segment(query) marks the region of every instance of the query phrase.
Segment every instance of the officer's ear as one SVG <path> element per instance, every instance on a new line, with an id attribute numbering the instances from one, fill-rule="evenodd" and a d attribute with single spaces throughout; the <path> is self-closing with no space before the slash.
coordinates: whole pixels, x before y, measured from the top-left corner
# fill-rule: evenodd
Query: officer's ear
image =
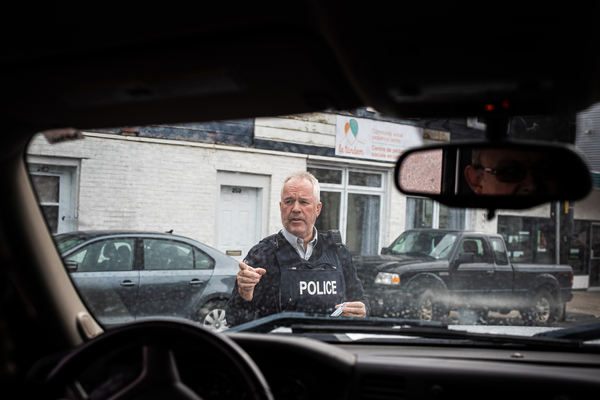
<path id="1" fill-rule="evenodd" d="M 319 201 L 317 204 L 317 217 L 318 217 L 321 211 L 322 205 L 321 201 L 320 203 Z"/>
<path id="2" fill-rule="evenodd" d="M 469 185 L 474 192 L 478 195 L 482 195 L 483 193 L 482 175 L 473 165 L 468 165 L 464 172 L 465 177 Z"/>

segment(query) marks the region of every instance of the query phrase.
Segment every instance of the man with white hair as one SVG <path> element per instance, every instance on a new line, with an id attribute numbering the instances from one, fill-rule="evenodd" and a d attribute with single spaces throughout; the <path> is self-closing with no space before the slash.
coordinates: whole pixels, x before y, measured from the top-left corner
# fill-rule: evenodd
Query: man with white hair
<path id="1" fill-rule="evenodd" d="M 239 270 L 234 290 L 226 308 L 227 321 L 229 325 L 233 326 L 272 314 L 287 311 L 305 312 L 313 314 L 329 315 L 341 307 L 341 316 L 352 317 L 367 317 L 369 312 L 368 302 L 356 272 L 356 267 L 347 247 L 342 244 L 337 231 L 318 232 L 314 224 L 321 211 L 320 192 L 319 184 L 316 178 L 308 172 L 303 171 L 291 174 L 285 179 L 281 194 L 280 209 L 283 228 L 278 234 L 272 235 L 264 239 L 250 250 L 244 261 L 239 263 Z"/>

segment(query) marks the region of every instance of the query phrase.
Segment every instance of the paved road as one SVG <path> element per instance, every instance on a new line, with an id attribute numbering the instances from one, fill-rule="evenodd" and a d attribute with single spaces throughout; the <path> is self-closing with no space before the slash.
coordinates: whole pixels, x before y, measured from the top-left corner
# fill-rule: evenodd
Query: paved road
<path id="1" fill-rule="evenodd" d="M 573 291 L 574 297 L 572 301 L 567 303 L 565 322 L 559 322 L 558 326 L 567 326 L 578 325 L 588 323 L 600 322 L 600 290 L 594 291 Z"/>
<path id="2" fill-rule="evenodd" d="M 574 297 L 572 301 L 567 303 L 565 321 L 556 322 L 553 326 L 560 327 L 567 327 L 589 323 L 600 322 L 600 290 L 596 291 L 573 291 Z M 518 311 L 513 311 L 509 314 L 489 313 L 487 323 L 491 325 L 512 325 L 519 326 L 524 324 Z M 451 324 L 466 324 L 473 323 L 474 316 L 468 314 L 459 316 L 457 312 L 451 312 L 449 317 L 444 322 Z"/>

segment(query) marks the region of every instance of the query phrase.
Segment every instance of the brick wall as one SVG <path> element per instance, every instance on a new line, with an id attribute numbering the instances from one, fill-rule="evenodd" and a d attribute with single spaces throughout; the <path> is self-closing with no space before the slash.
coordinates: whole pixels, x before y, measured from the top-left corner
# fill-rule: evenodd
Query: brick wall
<path id="1" fill-rule="evenodd" d="M 193 238 L 215 247 L 218 203 L 217 171 L 231 171 L 269 175 L 272 182 L 269 198 L 268 223 L 268 234 L 278 231 L 281 226 L 278 203 L 283 180 L 292 170 L 306 170 L 306 157 L 266 151 L 259 151 L 233 147 L 132 137 L 114 135 L 86 133 L 86 138 L 80 141 L 49 145 L 44 137 L 36 137 L 28 151 L 29 155 L 81 158 L 78 204 L 79 218 L 79 230 L 120 229 L 164 232 L 173 229 L 175 233 Z"/>

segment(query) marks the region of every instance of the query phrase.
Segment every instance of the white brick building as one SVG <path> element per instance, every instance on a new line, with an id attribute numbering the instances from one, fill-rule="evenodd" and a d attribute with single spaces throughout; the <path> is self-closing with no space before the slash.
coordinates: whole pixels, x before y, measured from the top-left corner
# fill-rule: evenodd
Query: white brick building
<path id="1" fill-rule="evenodd" d="M 498 232 L 502 230 L 511 241 L 510 225 L 517 223 L 516 230 L 522 232 L 526 224 L 547 227 L 531 229 L 531 237 L 538 236 L 537 242 L 528 244 L 539 257 L 538 262 L 556 262 L 554 243 L 541 245 L 539 237 L 545 235 L 556 242 L 556 235 L 551 231 L 557 205 L 547 205 L 525 211 L 499 211 L 497 217 L 487 222 L 485 210 L 452 210 L 426 199 L 408 198 L 397 191 L 393 183 L 394 163 L 335 156 L 337 115 L 332 113 L 314 113 L 274 118 L 257 118 L 249 126 L 252 145 L 240 145 L 235 138 L 233 145 L 209 143 L 177 137 L 173 139 L 148 135 L 131 136 L 115 130 L 111 132 L 84 132 L 85 140 L 50 145 L 43 136 L 36 137 L 28 150 L 30 166 L 36 185 L 46 185 L 40 200 L 55 232 L 75 230 L 118 230 L 169 231 L 198 240 L 238 258 L 262 238 L 281 229 L 279 201 L 283 179 L 292 171 L 307 170 L 327 178 L 321 179 L 324 208 L 317 225 L 321 229 L 338 228 L 354 253 L 377 253 L 407 228 L 422 226 Z M 576 209 L 577 214 L 591 220 L 600 220 L 600 213 L 593 208 L 598 192 L 594 191 L 592 200 L 583 201 Z M 419 128 L 425 142 L 432 140 L 449 140 L 450 132 Z M 525 252 L 514 250 L 513 261 L 537 261 Z M 587 282 L 584 270 L 576 283 L 585 287 Z M 364 234 L 367 228 L 374 234 L 367 238 Z"/>

